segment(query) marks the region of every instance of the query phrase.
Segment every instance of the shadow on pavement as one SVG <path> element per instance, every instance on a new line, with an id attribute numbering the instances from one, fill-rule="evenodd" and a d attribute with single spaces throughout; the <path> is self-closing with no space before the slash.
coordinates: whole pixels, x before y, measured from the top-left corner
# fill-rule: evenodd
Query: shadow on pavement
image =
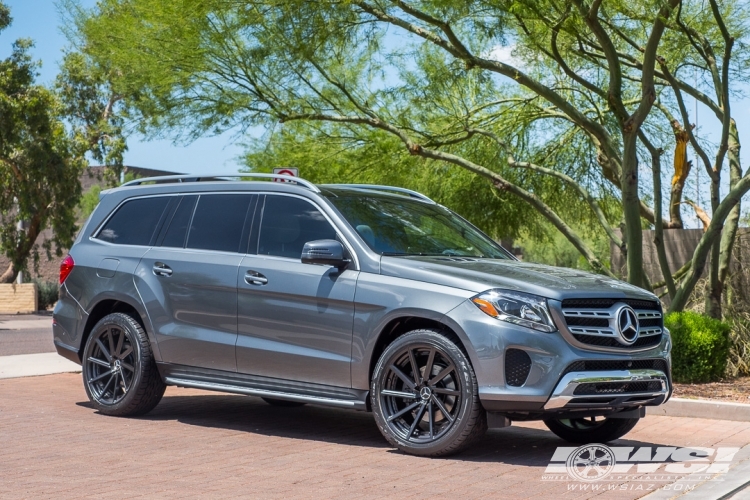
<path id="1" fill-rule="evenodd" d="M 307 405 L 302 407 L 287 408 L 268 405 L 258 398 L 238 395 L 209 394 L 185 396 L 165 396 L 157 407 L 147 415 L 138 418 L 143 420 L 160 421 L 175 420 L 187 425 L 224 429 L 270 436 L 357 446 L 387 449 L 394 453 L 401 453 L 389 445 L 379 432 L 371 413 Z M 489 430 L 480 440 L 458 455 L 450 456 L 446 460 L 503 463 L 517 465 L 546 467 L 556 448 L 564 446 L 571 447 L 577 446 L 560 439 L 549 431 L 517 426 Z M 613 443 L 619 446 L 658 446 L 664 444 L 622 439 Z M 89 402 L 78 402 L 79 407 L 94 408 Z"/>

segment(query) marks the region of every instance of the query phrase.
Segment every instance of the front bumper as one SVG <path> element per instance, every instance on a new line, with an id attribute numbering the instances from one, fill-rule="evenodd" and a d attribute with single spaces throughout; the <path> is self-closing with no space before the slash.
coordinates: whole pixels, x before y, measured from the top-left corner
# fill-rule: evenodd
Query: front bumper
<path id="1" fill-rule="evenodd" d="M 648 405 L 661 403 L 668 397 L 670 385 L 667 374 L 657 370 L 621 370 L 619 371 L 582 372 L 571 372 L 563 376 L 543 408 L 545 410 L 557 410 L 563 408 L 572 409 L 602 407 L 615 407 Z"/>
<path id="2" fill-rule="evenodd" d="M 468 301 L 448 313 L 446 320 L 454 330 L 461 332 L 477 377 L 479 397 L 486 411 L 505 414 L 514 420 L 531 420 L 545 418 L 568 418 L 560 415 L 606 415 L 646 406 L 660 405 L 668 400 L 672 392 L 671 377 L 670 339 L 668 333 L 664 334 L 660 342 L 649 349 L 611 352 L 583 348 L 570 344 L 562 332 L 543 333 L 500 321 L 486 315 Z M 531 368 L 520 384 L 508 378 L 508 354 L 512 351 L 524 351 Z"/>

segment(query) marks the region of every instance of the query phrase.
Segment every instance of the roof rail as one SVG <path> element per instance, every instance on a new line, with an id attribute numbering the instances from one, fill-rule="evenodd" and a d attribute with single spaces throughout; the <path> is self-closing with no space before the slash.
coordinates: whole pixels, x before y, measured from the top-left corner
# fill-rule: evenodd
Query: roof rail
<path id="1" fill-rule="evenodd" d="M 383 185 L 361 184 L 327 184 L 322 187 L 340 187 L 360 189 L 388 192 L 392 192 L 406 195 L 410 197 L 435 204 L 437 203 L 423 194 L 416 191 L 403 188 Z"/>
<path id="2" fill-rule="evenodd" d="M 150 177 L 135 179 L 124 184 L 120 187 L 131 186 L 137 186 L 149 182 L 153 182 L 158 184 L 163 183 L 197 182 L 206 181 L 228 180 L 228 178 L 252 178 L 281 179 L 287 181 L 292 181 L 305 187 L 318 194 L 321 190 L 314 184 L 304 179 L 299 178 L 286 175 L 259 173 L 230 173 L 228 174 L 216 174 L 205 176 L 189 174 Z"/>

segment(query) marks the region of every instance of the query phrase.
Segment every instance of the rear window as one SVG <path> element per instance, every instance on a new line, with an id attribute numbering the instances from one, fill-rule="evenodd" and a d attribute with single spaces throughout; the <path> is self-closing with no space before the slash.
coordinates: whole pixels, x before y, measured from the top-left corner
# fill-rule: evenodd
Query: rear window
<path id="1" fill-rule="evenodd" d="M 132 200 L 126 202 L 120 206 L 104 225 L 95 238 L 111 243 L 126 245 L 140 245 L 145 246 L 149 245 L 156 228 L 169 201 L 169 197 L 151 197 Z"/>
<path id="2" fill-rule="evenodd" d="M 237 194 L 227 194 L 223 195 L 201 195 L 194 213 L 190 227 L 187 244 L 187 248 L 233 252 L 240 252 L 240 243 L 249 206 L 253 195 Z"/>

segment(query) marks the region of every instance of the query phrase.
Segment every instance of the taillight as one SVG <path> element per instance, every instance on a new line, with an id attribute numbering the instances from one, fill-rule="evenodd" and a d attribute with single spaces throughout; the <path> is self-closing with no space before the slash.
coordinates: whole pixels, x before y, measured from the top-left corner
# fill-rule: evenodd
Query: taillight
<path id="1" fill-rule="evenodd" d="M 75 266 L 75 263 L 73 259 L 70 255 L 67 255 L 60 265 L 59 281 L 61 285 L 66 279 Z"/>

